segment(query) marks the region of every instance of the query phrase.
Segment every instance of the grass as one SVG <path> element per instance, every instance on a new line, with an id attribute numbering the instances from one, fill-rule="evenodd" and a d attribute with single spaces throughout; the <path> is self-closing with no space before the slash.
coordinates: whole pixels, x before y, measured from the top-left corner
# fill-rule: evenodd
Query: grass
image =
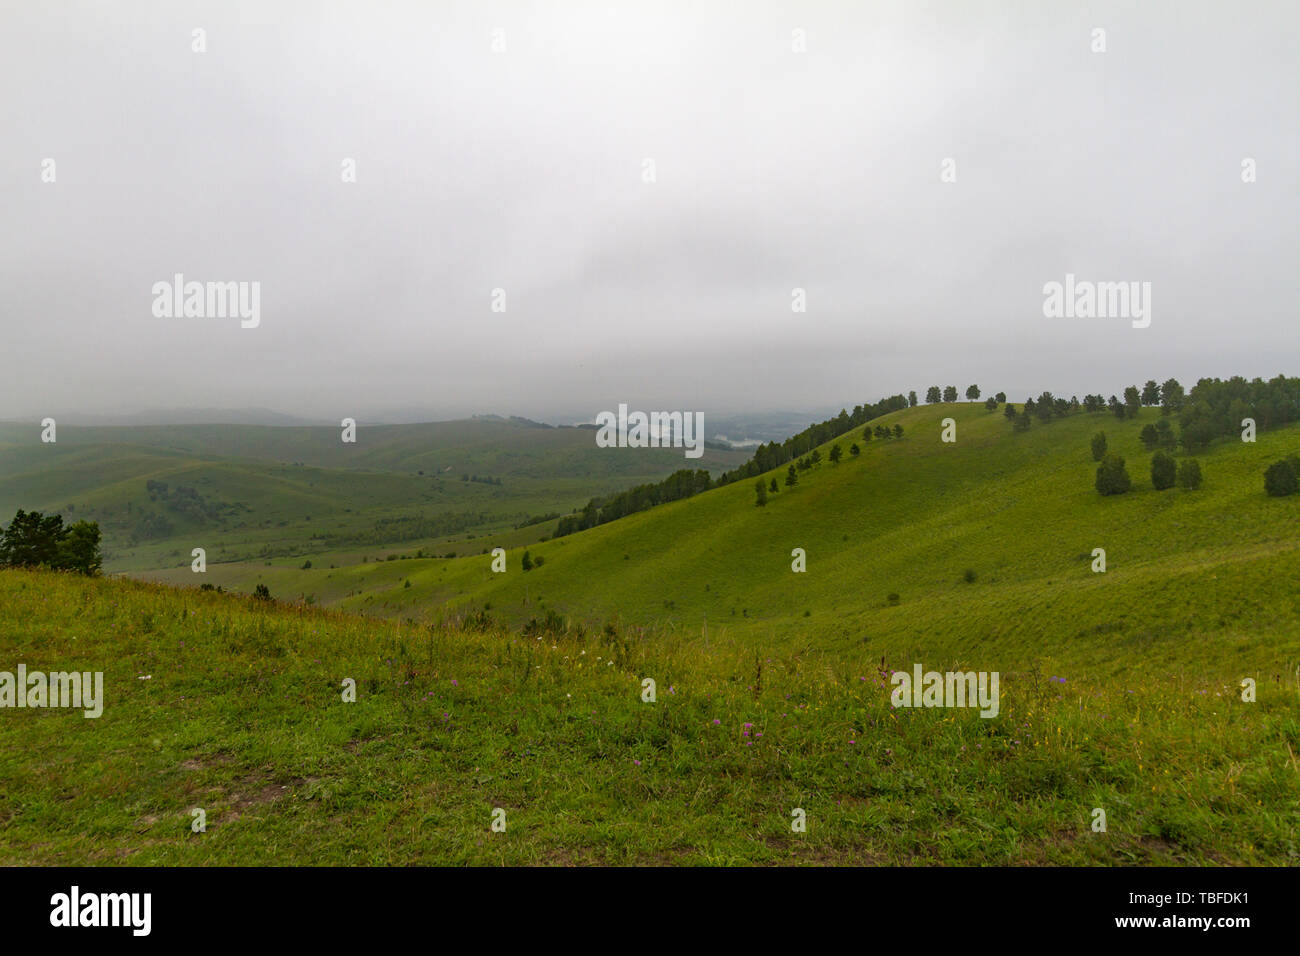
<path id="1" fill-rule="evenodd" d="M 681 449 L 633 449 L 630 454 L 608 455 L 595 446 L 593 431 L 573 428 L 540 428 L 488 419 L 398 426 L 359 426 L 356 444 L 344 444 L 334 428 L 219 425 L 59 428 L 57 443 L 42 444 L 38 427 L 0 424 L 0 522 L 7 522 L 17 508 L 61 512 L 69 520 L 96 520 L 103 530 L 106 571 L 140 573 L 189 568 L 193 547 L 205 547 L 209 562 L 263 566 L 265 562 L 342 551 L 350 561 L 394 549 L 465 553 L 464 539 L 486 532 L 514 544 L 534 543 L 554 528 L 554 521 L 513 531 L 513 526 L 535 515 L 569 512 L 593 496 L 660 479 L 686 465 Z M 220 513 L 204 517 L 186 512 L 146 490 L 149 480 L 193 488 Z M 745 452 L 708 449 L 698 466 L 720 470 L 746 460 Z M 491 476 L 500 485 L 461 480 L 468 475 Z M 144 523 L 149 514 L 167 519 L 163 529 Z"/>
<path id="2" fill-rule="evenodd" d="M 1264 466 L 1300 448 L 1300 427 L 1260 434 L 1258 443 L 1222 442 L 1199 456 L 1206 481 L 1201 491 L 1153 490 L 1137 435 L 1154 410 L 1131 422 L 1081 414 L 1019 433 L 978 405 L 939 405 L 893 413 L 905 437 L 867 444 L 860 456 L 813 469 L 755 508 L 752 479 L 540 545 L 540 529 L 471 531 L 452 546 L 473 556 L 384 560 L 392 548 L 320 548 L 303 555 L 210 565 L 205 580 L 250 592 L 260 582 L 291 604 L 195 590 L 189 569 L 161 573 L 175 584 L 0 571 L 1 668 L 104 670 L 108 703 L 98 721 L 64 710 L 0 710 L 0 863 L 244 864 L 445 863 L 1296 864 L 1300 793 L 1300 496 L 1274 500 L 1262 492 Z M 926 670 L 998 671 L 1001 712 L 891 707 L 889 674 L 921 663 Z M 1129 463 L 1133 492 L 1107 499 L 1094 492 L 1089 437 L 1099 428 Z M 941 418 L 957 419 L 958 442 L 939 442 Z M 510 548 L 503 575 L 480 550 Z M 206 810 L 207 833 L 189 830 L 194 807 Z M 807 572 L 791 571 L 792 549 L 806 550 Z M 656 702 L 641 701 L 643 679 L 657 681 Z M 506 810 L 506 832 L 490 830 L 494 808 Z M 794 809 L 807 812 L 807 832 L 791 831 Z M 523 547 L 546 563 L 522 573 Z M 341 700 L 343 679 L 356 680 L 356 702 Z M 1091 570 L 1096 547 L 1106 549 L 1106 573 Z M 1257 701 L 1243 700 L 1243 679 L 1256 681 Z M 1095 810 L 1105 811 L 1106 832 L 1092 829 Z"/>
<path id="3" fill-rule="evenodd" d="M 1289 864 L 1299 861 L 1295 820 L 1300 797 L 1300 687 L 1294 674 L 1259 673 L 1258 702 L 1244 703 L 1238 686 L 1191 667 L 1118 679 L 1072 668 L 1050 647 L 1028 667 L 1003 672 L 1001 713 L 987 720 L 968 710 L 892 709 L 887 670 L 913 664 L 860 644 L 830 652 L 798 639 L 767 643 L 610 629 L 537 634 L 406 624 L 144 583 L 22 571 L 0 571 L 0 624 L 8 659 L 0 668 L 104 670 L 107 703 L 98 721 L 69 710 L 0 710 L 0 864 L 174 865 L 706 863 L 1047 864 Z M 985 658 L 972 647 L 966 661 L 930 651 L 920 660 L 937 670 Z M 206 810 L 207 832 L 190 831 L 193 808 Z M 807 812 L 807 833 L 791 832 L 793 809 Z M 645 677 L 657 681 L 657 702 L 640 699 Z M 357 702 L 342 702 L 341 682 L 356 680 Z M 492 811 L 506 810 L 506 832 L 491 832 Z M 1095 807 L 1106 811 L 1106 833 L 1091 829 Z"/>

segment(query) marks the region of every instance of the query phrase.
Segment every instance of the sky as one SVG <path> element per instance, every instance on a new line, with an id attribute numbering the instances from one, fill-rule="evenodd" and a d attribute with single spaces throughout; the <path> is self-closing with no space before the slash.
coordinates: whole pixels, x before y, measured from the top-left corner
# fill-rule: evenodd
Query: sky
<path id="1" fill-rule="evenodd" d="M 0 420 L 129 412 L 149 409 L 261 407 L 311 419 L 414 420 L 492 413 L 576 422 L 626 403 L 630 408 L 739 413 L 846 406 L 938 383 L 1025 395 L 1111 393 L 1146 379 L 1300 375 L 1300 183 L 1300 6 L 1292 2 L 719 2 L 117 2 L 0 2 Z M 1130 281 L 1150 292 L 1146 327 L 1124 315 L 1045 316 L 1045 284 Z M 257 325 L 233 315 L 169 315 L 155 288 L 183 281 L 259 283 Z"/>

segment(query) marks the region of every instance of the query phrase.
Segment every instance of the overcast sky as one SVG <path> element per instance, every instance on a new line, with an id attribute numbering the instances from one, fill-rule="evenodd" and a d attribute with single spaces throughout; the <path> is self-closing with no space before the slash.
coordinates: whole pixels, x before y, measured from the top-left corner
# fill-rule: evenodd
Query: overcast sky
<path id="1" fill-rule="evenodd" d="M 438 419 L 485 411 L 571 421 L 618 407 L 728 411 L 849 405 L 937 383 L 1012 394 L 1112 392 L 1147 378 L 1300 374 L 1299 5 L 1293 2 L 719 2 L 120 2 L 2 1 L 0 21 L 0 419 L 173 407 L 266 407 L 306 417 L 374 419 L 417 408 Z M 1045 318 L 1043 286 L 1070 273 L 1081 280 L 1151 282 L 1151 326 L 1138 330 L 1125 318 Z M 260 326 L 244 329 L 238 318 L 156 318 L 152 286 L 179 273 L 189 281 L 261 282 Z M 806 313 L 792 312 L 792 289 L 806 290 Z M 343 160 L 355 160 L 356 182 L 343 182 Z M 496 288 L 505 289 L 505 313 L 491 310 Z M 1243 182 L 1244 159 L 1254 159 L 1256 182 Z"/>

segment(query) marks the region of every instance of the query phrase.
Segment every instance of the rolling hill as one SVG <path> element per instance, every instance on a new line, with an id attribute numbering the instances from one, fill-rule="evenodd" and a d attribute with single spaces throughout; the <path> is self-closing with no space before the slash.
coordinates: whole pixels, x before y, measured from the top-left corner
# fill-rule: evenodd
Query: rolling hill
<path id="1" fill-rule="evenodd" d="M 1295 667 L 1300 661 L 1300 615 L 1294 583 L 1300 573 L 1300 501 L 1266 497 L 1261 480 L 1266 465 L 1300 448 L 1300 427 L 1261 433 L 1256 443 L 1220 442 L 1199 457 L 1206 479 L 1199 491 L 1153 490 L 1138 432 L 1160 412 L 1149 408 L 1135 421 L 1082 413 L 1019 432 L 980 404 L 919 406 L 884 417 L 885 424 L 903 424 L 903 438 L 868 442 L 846 435 L 864 446 L 861 455 L 819 465 L 757 507 L 751 481 L 740 482 L 563 538 L 527 545 L 545 564 L 527 573 L 520 571 L 521 547 L 509 551 L 506 574 L 492 573 L 490 556 L 350 565 L 325 572 L 248 565 L 217 569 L 209 579 L 247 591 L 260 580 L 285 598 L 314 593 L 344 608 L 417 618 L 439 615 L 446 604 L 466 611 L 484 607 L 516 627 L 549 611 L 592 627 L 609 622 L 697 634 L 707 627 L 771 640 L 832 646 L 861 642 L 896 651 L 925 647 L 952 657 L 972 653 L 1022 662 L 1044 653 L 1104 667 L 1163 666 L 1200 660 Z M 1135 487 L 1126 495 L 1103 497 L 1096 492 L 1088 439 L 1100 429 L 1127 462 Z M 957 422 L 957 442 L 940 441 L 940 422 L 950 416 Z M 1106 549 L 1106 573 L 1092 572 L 1094 548 Z M 793 573 L 791 552 L 805 549 L 807 572 Z M 490 534 L 473 542 L 491 548 Z M 186 584 L 186 571 L 170 577 Z"/>
<path id="2" fill-rule="evenodd" d="M 41 443 L 36 425 L 0 425 L 0 513 L 6 520 L 18 509 L 54 511 L 98 522 L 105 533 L 105 568 L 112 572 L 189 566 L 192 548 L 204 547 L 214 562 L 317 555 L 337 549 L 359 561 L 356 549 L 410 544 L 450 551 L 449 542 L 477 529 L 504 532 L 536 515 L 566 513 L 591 497 L 639 482 L 657 480 L 686 465 L 680 449 L 629 449 L 622 455 L 604 455 L 587 429 L 537 427 L 501 418 L 396 426 L 359 426 L 356 444 L 342 443 L 338 428 L 237 425 L 59 427 L 56 443 Z M 745 461 L 744 452 L 709 449 L 691 466 L 721 470 Z"/>

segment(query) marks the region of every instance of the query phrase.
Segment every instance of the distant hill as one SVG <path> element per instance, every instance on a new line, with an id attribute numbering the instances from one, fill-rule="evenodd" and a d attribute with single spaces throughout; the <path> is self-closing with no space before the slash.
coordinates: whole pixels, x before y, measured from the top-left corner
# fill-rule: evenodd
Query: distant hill
<path id="1" fill-rule="evenodd" d="M 358 424 L 355 444 L 343 443 L 338 426 L 180 425 L 83 427 L 60 423 L 55 444 L 42 444 L 38 424 L 0 424 L 0 524 L 7 522 L 18 508 L 58 512 L 99 522 L 105 533 L 105 568 L 110 571 L 188 566 L 191 549 L 208 547 L 214 561 L 306 554 L 330 547 L 432 542 L 476 530 L 509 529 L 535 516 L 568 513 L 596 495 L 663 478 L 686 464 L 681 449 L 599 449 L 590 432 L 496 419 L 391 426 Z M 744 462 L 747 453 L 712 449 L 691 466 L 721 471 Z M 150 483 L 167 485 L 165 493 L 150 492 Z"/>

